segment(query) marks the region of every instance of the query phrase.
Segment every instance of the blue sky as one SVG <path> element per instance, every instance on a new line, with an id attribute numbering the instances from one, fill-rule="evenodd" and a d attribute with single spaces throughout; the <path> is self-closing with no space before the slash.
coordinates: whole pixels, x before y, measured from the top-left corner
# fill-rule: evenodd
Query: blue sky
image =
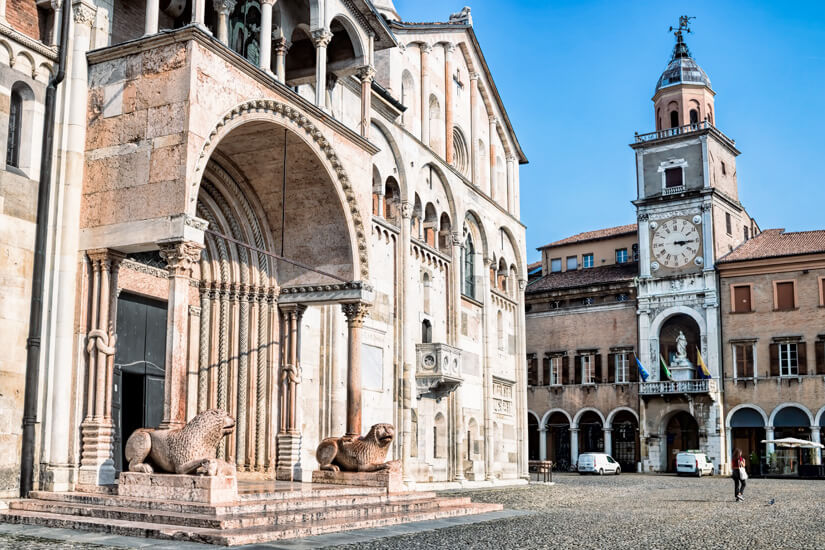
<path id="1" fill-rule="evenodd" d="M 667 30 L 683 14 L 696 16 L 686 40 L 694 58 L 710 77 L 715 93 L 716 126 L 734 140 L 742 153 L 737 162 L 740 199 L 762 228 L 784 227 L 791 232 L 825 227 L 825 2 L 643 1 L 520 1 L 462 0 L 471 6 L 474 28 L 529 163 L 521 168 L 521 217 L 527 228 L 527 259 L 539 260 L 538 246 L 583 231 L 634 222 L 635 174 L 633 152 L 628 146 L 635 134 L 654 130 L 652 96 L 655 83 L 668 62 L 675 38 Z M 445 20 L 465 4 L 440 0 L 395 0 L 401 18 L 410 21 Z"/>

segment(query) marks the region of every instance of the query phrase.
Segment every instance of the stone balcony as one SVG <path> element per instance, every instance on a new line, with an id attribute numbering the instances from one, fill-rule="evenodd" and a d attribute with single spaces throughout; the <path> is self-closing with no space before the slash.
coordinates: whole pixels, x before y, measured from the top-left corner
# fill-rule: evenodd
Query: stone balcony
<path id="1" fill-rule="evenodd" d="M 428 396 L 440 398 L 455 390 L 463 381 L 461 373 L 461 350 L 443 343 L 416 344 L 417 367 L 416 372 L 416 381 L 418 397 Z"/>
<path id="2" fill-rule="evenodd" d="M 717 391 L 716 381 L 712 379 L 697 379 L 693 380 L 669 381 L 647 382 L 639 384 L 639 393 L 642 397 L 649 396 L 660 396 L 678 394 L 703 394 L 712 393 Z"/>

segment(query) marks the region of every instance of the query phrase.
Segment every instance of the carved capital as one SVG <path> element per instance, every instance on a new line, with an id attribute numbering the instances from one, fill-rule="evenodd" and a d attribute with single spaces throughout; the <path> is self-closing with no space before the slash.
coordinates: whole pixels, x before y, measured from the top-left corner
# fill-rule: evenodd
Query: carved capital
<path id="1" fill-rule="evenodd" d="M 497 125 L 498 122 L 496 117 L 494 115 L 490 115 L 488 118 L 489 123 L 492 127 L 493 126 Z"/>
<path id="2" fill-rule="evenodd" d="M 175 240 L 176 241 L 162 241 L 158 243 L 161 257 L 167 262 L 168 268 L 171 276 L 180 276 L 189 277 L 193 264 L 199 261 L 204 246 L 196 242 Z"/>
<path id="3" fill-rule="evenodd" d="M 355 328 L 359 328 L 363 326 L 365 320 L 368 315 L 370 307 L 370 304 L 362 302 L 356 302 L 352 303 L 348 303 L 342 304 L 342 309 L 347 319 L 348 326 Z"/>
<path id="4" fill-rule="evenodd" d="M 81 1 L 73 4 L 73 17 L 76 24 L 91 26 L 93 25 L 97 9 L 94 5 L 85 1 Z"/>
<path id="5" fill-rule="evenodd" d="M 117 251 L 109 249 L 93 249 L 86 252 L 89 259 L 92 263 L 92 266 L 95 271 L 104 270 L 113 272 L 118 270 L 121 262 L 125 259 L 126 255 Z"/>
<path id="6" fill-rule="evenodd" d="M 194 306 L 190 305 L 189 308 L 189 312 L 190 316 L 195 316 L 200 317 L 202 311 L 201 307 L 197 306 Z"/>
<path id="7" fill-rule="evenodd" d="M 451 242 L 452 246 L 460 246 L 463 244 L 464 240 L 461 233 L 457 232 L 452 232 L 450 235 L 451 238 Z"/>
<path id="8" fill-rule="evenodd" d="M 470 72 L 469 79 L 472 81 L 476 81 L 478 80 L 480 76 L 479 73 L 475 72 L 471 73 Z"/>
<path id="9" fill-rule="evenodd" d="M 291 46 L 291 42 L 284 38 L 279 38 L 273 41 L 273 51 L 278 55 L 282 55 L 286 54 Z"/>
<path id="10" fill-rule="evenodd" d="M 233 11 L 236 5 L 237 0 L 213 0 L 213 6 L 216 12 L 220 15 L 226 16 Z"/>
<path id="11" fill-rule="evenodd" d="M 333 36 L 331 32 L 326 29 L 318 29 L 313 31 L 312 32 L 312 39 L 314 44 L 316 48 L 327 47 Z"/>
<path id="12" fill-rule="evenodd" d="M 284 304 L 279 306 L 280 309 L 284 317 L 288 319 L 292 317 L 296 317 L 297 323 L 301 321 L 303 315 L 307 308 L 307 306 L 300 304 Z"/>
<path id="13" fill-rule="evenodd" d="M 494 263 L 494 259 L 491 257 L 486 257 L 483 259 L 483 263 L 485 267 L 490 267 Z"/>
<path id="14" fill-rule="evenodd" d="M 701 208 L 702 212 L 706 212 L 711 210 L 712 208 L 712 204 L 708 203 L 705 203 L 701 205 Z"/>
<path id="15" fill-rule="evenodd" d="M 360 67 L 357 72 L 357 76 L 362 82 L 369 81 L 371 82 L 373 80 L 376 73 L 375 69 L 370 65 L 365 65 L 367 66 Z"/>
<path id="16" fill-rule="evenodd" d="M 275 0 L 260 0 L 260 4 L 263 6 L 264 5 L 275 5 L 273 4 L 277 1 Z"/>
<path id="17" fill-rule="evenodd" d="M 519 279 L 518 283 L 520 291 L 524 291 L 527 285 L 527 280 L 523 279 Z"/>
<path id="18" fill-rule="evenodd" d="M 446 53 L 451 54 L 455 51 L 456 47 L 455 44 L 446 42 L 444 44 L 444 49 Z"/>
<path id="19" fill-rule="evenodd" d="M 420 46 L 420 50 L 422 54 L 429 54 L 433 51 L 433 46 L 429 44 L 423 42 Z"/>
<path id="20" fill-rule="evenodd" d="M 640 214 L 638 217 L 638 220 L 642 222 L 649 221 L 649 214 L 645 213 L 644 214 Z"/>
<path id="21" fill-rule="evenodd" d="M 413 204 L 408 201 L 401 201 L 401 217 L 404 219 L 410 219 L 412 216 L 413 208 Z"/>

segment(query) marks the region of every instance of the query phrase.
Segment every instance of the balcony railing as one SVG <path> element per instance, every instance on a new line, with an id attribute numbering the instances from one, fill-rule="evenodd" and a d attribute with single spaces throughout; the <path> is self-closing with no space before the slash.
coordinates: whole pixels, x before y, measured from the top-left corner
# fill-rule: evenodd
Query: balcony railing
<path id="1" fill-rule="evenodd" d="M 640 395 L 690 394 L 716 392 L 716 381 L 712 379 L 699 379 L 697 380 L 671 381 L 664 381 L 640 383 L 639 388 Z"/>
<path id="2" fill-rule="evenodd" d="M 635 134 L 635 142 L 640 143 L 687 134 L 701 130 L 709 129 L 712 125 L 707 121 L 701 121 L 703 122 L 692 123 L 678 127 L 661 130 L 645 134 Z"/>

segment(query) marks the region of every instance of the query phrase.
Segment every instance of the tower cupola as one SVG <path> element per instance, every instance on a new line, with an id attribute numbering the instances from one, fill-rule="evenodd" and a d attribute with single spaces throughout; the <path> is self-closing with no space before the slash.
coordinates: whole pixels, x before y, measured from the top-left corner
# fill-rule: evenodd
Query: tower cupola
<path id="1" fill-rule="evenodd" d="M 679 28 L 672 28 L 676 40 L 670 62 L 658 79 L 653 97 L 657 130 L 679 127 L 706 121 L 712 125 L 714 124 L 714 99 L 715 93 L 712 89 L 710 80 L 705 72 L 692 57 L 683 35 L 690 32 L 689 23 L 690 17 L 681 15 Z"/>

